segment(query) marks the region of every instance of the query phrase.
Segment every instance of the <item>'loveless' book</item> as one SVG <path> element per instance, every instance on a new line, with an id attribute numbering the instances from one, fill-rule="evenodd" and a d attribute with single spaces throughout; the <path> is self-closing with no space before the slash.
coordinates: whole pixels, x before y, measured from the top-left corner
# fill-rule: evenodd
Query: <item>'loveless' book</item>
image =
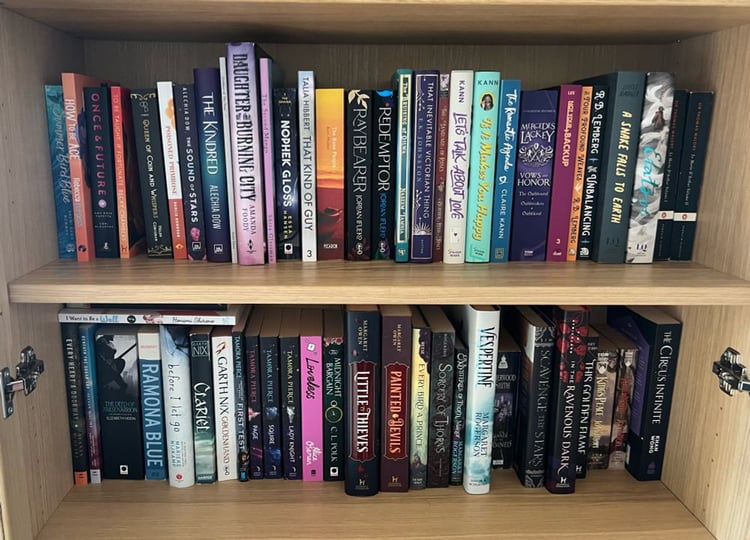
<path id="1" fill-rule="evenodd" d="M 323 425 L 324 433 L 324 480 L 329 481 L 344 480 L 344 460 L 346 427 L 344 421 L 345 370 L 344 361 L 344 321 L 342 311 L 332 309 L 324 311 L 324 332 L 323 336 L 324 358 L 324 390 L 323 401 L 324 421 Z"/>
<path id="2" fill-rule="evenodd" d="M 217 481 L 214 393 L 213 371 L 211 357 L 211 335 L 212 327 L 208 326 L 190 328 L 190 359 L 193 415 L 195 465 L 196 483 L 211 483 Z"/>
<path id="3" fill-rule="evenodd" d="M 275 144 L 275 169 L 277 259 L 302 259 L 301 242 L 300 197 L 300 166 L 297 103 L 297 90 L 293 88 L 277 88 L 273 90 L 274 112 L 273 116 Z"/>
<path id="4" fill-rule="evenodd" d="M 381 90 L 373 92 L 373 129 L 372 140 L 374 145 L 372 170 L 373 176 L 372 217 L 372 259 L 393 259 L 395 250 L 394 243 L 396 171 L 395 138 L 395 98 L 392 90 Z"/>
<path id="5" fill-rule="evenodd" d="M 167 478 L 167 447 L 165 429 L 165 414 L 160 342 L 160 329 L 156 326 L 143 326 L 138 329 L 137 339 L 138 345 L 138 360 L 140 372 L 139 378 L 141 395 L 145 464 L 145 479 L 150 480 L 163 480 Z"/>
<path id="6" fill-rule="evenodd" d="M 370 260 L 372 251 L 371 220 L 373 190 L 374 186 L 372 168 L 372 149 L 373 91 L 353 89 L 346 92 L 345 115 L 346 165 L 345 190 L 346 200 L 345 213 L 346 219 L 344 231 L 346 236 L 345 251 L 347 260 Z"/>
<path id="7" fill-rule="evenodd" d="M 303 309 L 301 314 L 300 331 L 300 374 L 301 404 L 300 415 L 305 420 L 301 424 L 302 480 L 307 481 L 324 481 L 323 440 L 323 345 L 322 341 L 323 331 L 323 314 L 321 310 L 315 309 Z"/>

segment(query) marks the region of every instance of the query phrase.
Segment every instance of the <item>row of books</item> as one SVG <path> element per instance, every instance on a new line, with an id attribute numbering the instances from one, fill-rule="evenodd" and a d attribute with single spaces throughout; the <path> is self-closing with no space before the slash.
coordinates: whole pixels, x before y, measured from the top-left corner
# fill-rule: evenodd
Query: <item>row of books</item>
<path id="1" fill-rule="evenodd" d="M 255 43 L 230 43 L 217 68 L 196 68 L 192 84 L 157 83 L 155 88 L 133 90 L 73 73 L 63 73 L 61 86 L 47 86 L 47 106 L 57 208 L 60 257 L 129 257 L 146 245 L 149 256 L 257 264 L 284 259 L 394 259 L 401 262 L 503 262 L 511 260 L 630 262 L 691 258 L 713 102 L 713 93 L 677 91 L 671 73 L 617 72 L 546 90 L 521 91 L 521 81 L 502 79 L 499 71 L 396 70 L 390 90 L 317 88 L 313 71 L 297 72 L 297 88 L 282 88 L 279 68 Z"/>
<path id="2" fill-rule="evenodd" d="M 166 479 L 175 487 L 233 479 L 288 478 L 308 481 L 343 480 L 349 495 L 460 485 L 472 495 L 489 492 L 491 467 L 514 468 L 524 487 L 545 487 L 552 493 L 570 493 L 589 468 L 626 468 L 639 480 L 660 479 L 682 325 L 656 308 L 609 308 L 605 321 L 591 322 L 589 309 L 580 306 L 499 308 L 494 306 L 356 306 L 316 308 L 234 306 L 225 314 L 232 326 L 192 326 L 189 313 L 163 312 L 157 320 L 131 311 L 132 324 L 106 324 L 119 321 L 110 311 L 61 310 L 75 482 L 79 485 L 107 478 Z M 159 324 L 161 317 L 179 317 L 180 324 Z M 206 322 L 202 313 L 191 316 Z"/>

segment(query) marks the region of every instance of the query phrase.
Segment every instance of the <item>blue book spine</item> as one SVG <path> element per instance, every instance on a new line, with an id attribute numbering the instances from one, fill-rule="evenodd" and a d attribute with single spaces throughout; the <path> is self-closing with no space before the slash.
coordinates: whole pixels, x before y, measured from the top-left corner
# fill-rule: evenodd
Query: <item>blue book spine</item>
<path id="1" fill-rule="evenodd" d="M 395 214 L 395 262 L 409 262 L 410 205 L 411 183 L 412 168 L 411 164 L 412 98 L 413 72 L 408 69 L 398 69 L 393 78 L 396 100 L 396 124 L 395 128 L 396 142 L 396 191 Z"/>
<path id="2" fill-rule="evenodd" d="M 225 159 L 223 119 L 219 73 L 219 68 L 199 68 L 194 70 L 195 93 L 198 133 L 198 139 L 201 167 L 204 213 L 206 228 L 207 258 L 213 262 L 232 262 L 231 245 Z"/>
<path id="3" fill-rule="evenodd" d="M 95 338 L 98 325 L 92 324 L 82 324 L 79 328 L 79 337 L 80 341 L 82 369 L 84 380 L 84 386 L 89 456 L 89 472 L 91 484 L 101 483 L 102 454 L 101 449 L 101 437 L 99 417 L 98 384 L 97 386 L 96 367 Z"/>
<path id="4" fill-rule="evenodd" d="M 521 91 L 521 82 L 517 80 L 501 80 L 500 95 L 501 102 L 499 114 L 496 171 L 496 180 L 494 197 L 492 230 L 490 256 L 490 262 L 508 262 L 509 258 L 511 223 L 517 144 L 518 121 Z"/>
<path id="5" fill-rule="evenodd" d="M 139 334 L 139 361 L 144 449 L 147 480 L 166 480 L 165 430 L 164 421 L 164 404 L 162 390 L 162 372 L 159 354 L 159 333 L 148 334 L 154 336 L 150 343 L 145 343 L 144 334 Z M 149 351 L 156 350 L 156 355 L 144 353 L 144 345 L 148 346 Z"/>
<path id="6" fill-rule="evenodd" d="M 58 256 L 62 259 L 76 259 L 75 231 L 74 223 L 70 172 L 62 89 L 62 85 L 46 85 L 45 89 L 50 155 L 56 215 L 58 246 Z"/>

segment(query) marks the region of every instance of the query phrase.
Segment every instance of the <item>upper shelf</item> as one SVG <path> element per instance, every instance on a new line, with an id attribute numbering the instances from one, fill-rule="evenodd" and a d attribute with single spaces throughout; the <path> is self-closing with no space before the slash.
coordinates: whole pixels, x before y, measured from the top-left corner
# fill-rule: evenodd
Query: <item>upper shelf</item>
<path id="1" fill-rule="evenodd" d="M 750 3 L 746 0 L 316 0 L 65 0 L 4 0 L 0 5 L 43 23 L 81 37 L 103 39 L 189 40 L 252 40 L 264 42 L 393 43 L 566 43 L 662 43 L 750 23 Z"/>
<path id="2" fill-rule="evenodd" d="M 296 261 L 254 267 L 181 261 L 161 261 L 140 257 L 130 260 L 98 260 L 91 263 L 54 262 L 11 282 L 9 288 L 10 301 L 18 303 L 170 303 L 325 304 L 358 303 L 394 304 L 575 304 L 598 305 L 619 304 L 642 305 L 750 305 L 750 282 L 692 263 L 661 263 L 649 265 L 606 265 L 591 263 L 531 263 L 447 265 L 441 264 L 396 264 L 391 261 L 363 262 L 338 261 L 307 263 Z"/>

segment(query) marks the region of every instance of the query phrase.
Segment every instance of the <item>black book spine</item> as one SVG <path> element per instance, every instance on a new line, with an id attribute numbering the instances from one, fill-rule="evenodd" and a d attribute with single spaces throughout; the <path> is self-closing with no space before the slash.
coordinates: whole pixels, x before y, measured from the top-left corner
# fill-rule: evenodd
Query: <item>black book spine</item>
<path id="1" fill-rule="evenodd" d="M 585 361 L 582 384 L 580 414 L 578 432 L 578 436 L 576 468 L 576 478 L 585 478 L 587 471 L 587 458 L 589 445 L 594 389 L 594 378 L 595 366 L 598 354 L 598 336 L 591 333 L 586 337 L 587 345 L 587 350 Z"/>
<path id="2" fill-rule="evenodd" d="M 285 478 L 291 480 L 301 480 L 303 475 L 301 440 L 301 424 L 300 420 L 301 408 L 299 335 L 291 337 L 283 336 L 279 338 L 280 355 L 281 407 L 283 442 L 283 452 L 284 474 Z"/>
<path id="3" fill-rule="evenodd" d="M 432 338 L 430 372 L 430 406 L 429 419 L 427 487 L 448 487 L 450 479 L 451 465 L 451 447 L 452 433 L 451 429 L 453 398 L 453 391 L 455 355 L 455 332 L 440 332 L 432 331 Z"/>
<path id="4" fill-rule="evenodd" d="M 140 176 L 142 199 L 146 229 L 147 252 L 149 257 L 171 258 L 173 254 L 167 200 L 166 181 L 162 151 L 161 134 L 156 89 L 131 90 L 131 104 Z"/>
<path id="5" fill-rule="evenodd" d="M 371 231 L 372 195 L 373 190 L 371 145 L 372 133 L 372 90 L 349 90 L 347 94 L 345 114 L 346 152 L 346 179 L 345 184 L 346 206 L 345 247 L 347 260 L 370 260 L 372 244 Z"/>
<path id="6" fill-rule="evenodd" d="M 263 458 L 263 432 L 260 373 L 260 356 L 258 336 L 245 336 L 245 344 L 247 391 L 247 423 L 249 451 L 249 475 L 251 479 L 262 479 L 264 475 Z"/>
<path id="7" fill-rule="evenodd" d="M 263 416 L 262 420 L 263 426 L 263 461 L 265 478 L 283 478 L 283 473 L 281 455 L 282 451 L 280 413 L 279 362 L 279 345 L 277 336 L 262 336 L 259 341 L 260 355 Z"/>
<path id="8" fill-rule="evenodd" d="M 249 449 L 247 429 L 247 397 L 245 386 L 245 355 L 243 330 L 234 328 L 232 332 L 233 366 L 235 397 L 235 419 L 238 457 L 237 461 L 238 471 L 238 480 L 242 482 L 248 481 L 250 472 Z"/>
<path id="9" fill-rule="evenodd" d="M 95 245 L 96 258 L 117 258 L 119 254 L 119 241 L 116 202 L 112 126 L 109 87 L 84 87 L 84 95 L 87 135 L 87 173 L 92 196 L 92 209 Z"/>
<path id="10" fill-rule="evenodd" d="M 88 474 L 89 467 L 88 460 L 88 448 L 85 411 L 85 398 L 83 392 L 83 378 L 81 368 L 81 356 L 78 324 L 72 323 L 63 323 L 61 326 L 68 410 L 74 480 L 75 485 L 85 485 L 89 483 Z"/>
<path id="11" fill-rule="evenodd" d="M 301 259 L 300 185 L 299 180 L 300 170 L 298 132 L 297 90 L 293 88 L 278 88 L 273 90 L 275 153 L 276 185 L 277 259 Z"/>
<path id="12" fill-rule="evenodd" d="M 203 195 L 195 99 L 195 90 L 193 84 L 176 84 L 174 88 L 175 110 L 182 184 L 182 193 L 185 221 L 185 228 L 188 234 L 188 258 L 192 260 L 206 260 L 205 223 L 203 205 Z"/>
<path id="13" fill-rule="evenodd" d="M 395 100 L 392 89 L 373 92 L 373 118 L 372 123 L 373 129 L 372 142 L 373 146 L 372 165 L 373 186 L 372 191 L 372 259 L 394 259 L 395 192 L 395 159 L 394 115 Z"/>
<path id="14" fill-rule="evenodd" d="M 215 437 L 214 394 L 213 389 L 213 371 L 211 359 L 211 343 L 210 333 L 203 331 L 190 332 L 190 353 L 191 381 L 193 405 L 194 444 L 195 452 L 195 477 L 196 483 L 214 483 L 217 479 Z"/>
<path id="15" fill-rule="evenodd" d="M 517 416 L 518 386 L 521 355 L 519 350 L 502 350 L 498 351 L 496 386 L 494 405 L 493 439 L 492 452 L 492 467 L 507 469 L 511 467 L 513 458 L 513 449 L 515 445 Z"/>
<path id="16" fill-rule="evenodd" d="M 326 327 L 324 339 L 324 408 L 324 480 L 329 481 L 344 480 L 344 448 L 345 444 L 344 403 L 345 388 L 344 373 L 344 343 L 343 334 L 331 333 Z M 336 316 L 341 316 L 337 312 Z"/>
<path id="17" fill-rule="evenodd" d="M 449 481 L 450 485 L 463 485 L 463 469 L 466 417 L 466 383 L 468 371 L 468 350 L 465 344 L 457 337 L 455 344 L 454 387 L 454 395 L 452 416 L 451 467 Z"/>

